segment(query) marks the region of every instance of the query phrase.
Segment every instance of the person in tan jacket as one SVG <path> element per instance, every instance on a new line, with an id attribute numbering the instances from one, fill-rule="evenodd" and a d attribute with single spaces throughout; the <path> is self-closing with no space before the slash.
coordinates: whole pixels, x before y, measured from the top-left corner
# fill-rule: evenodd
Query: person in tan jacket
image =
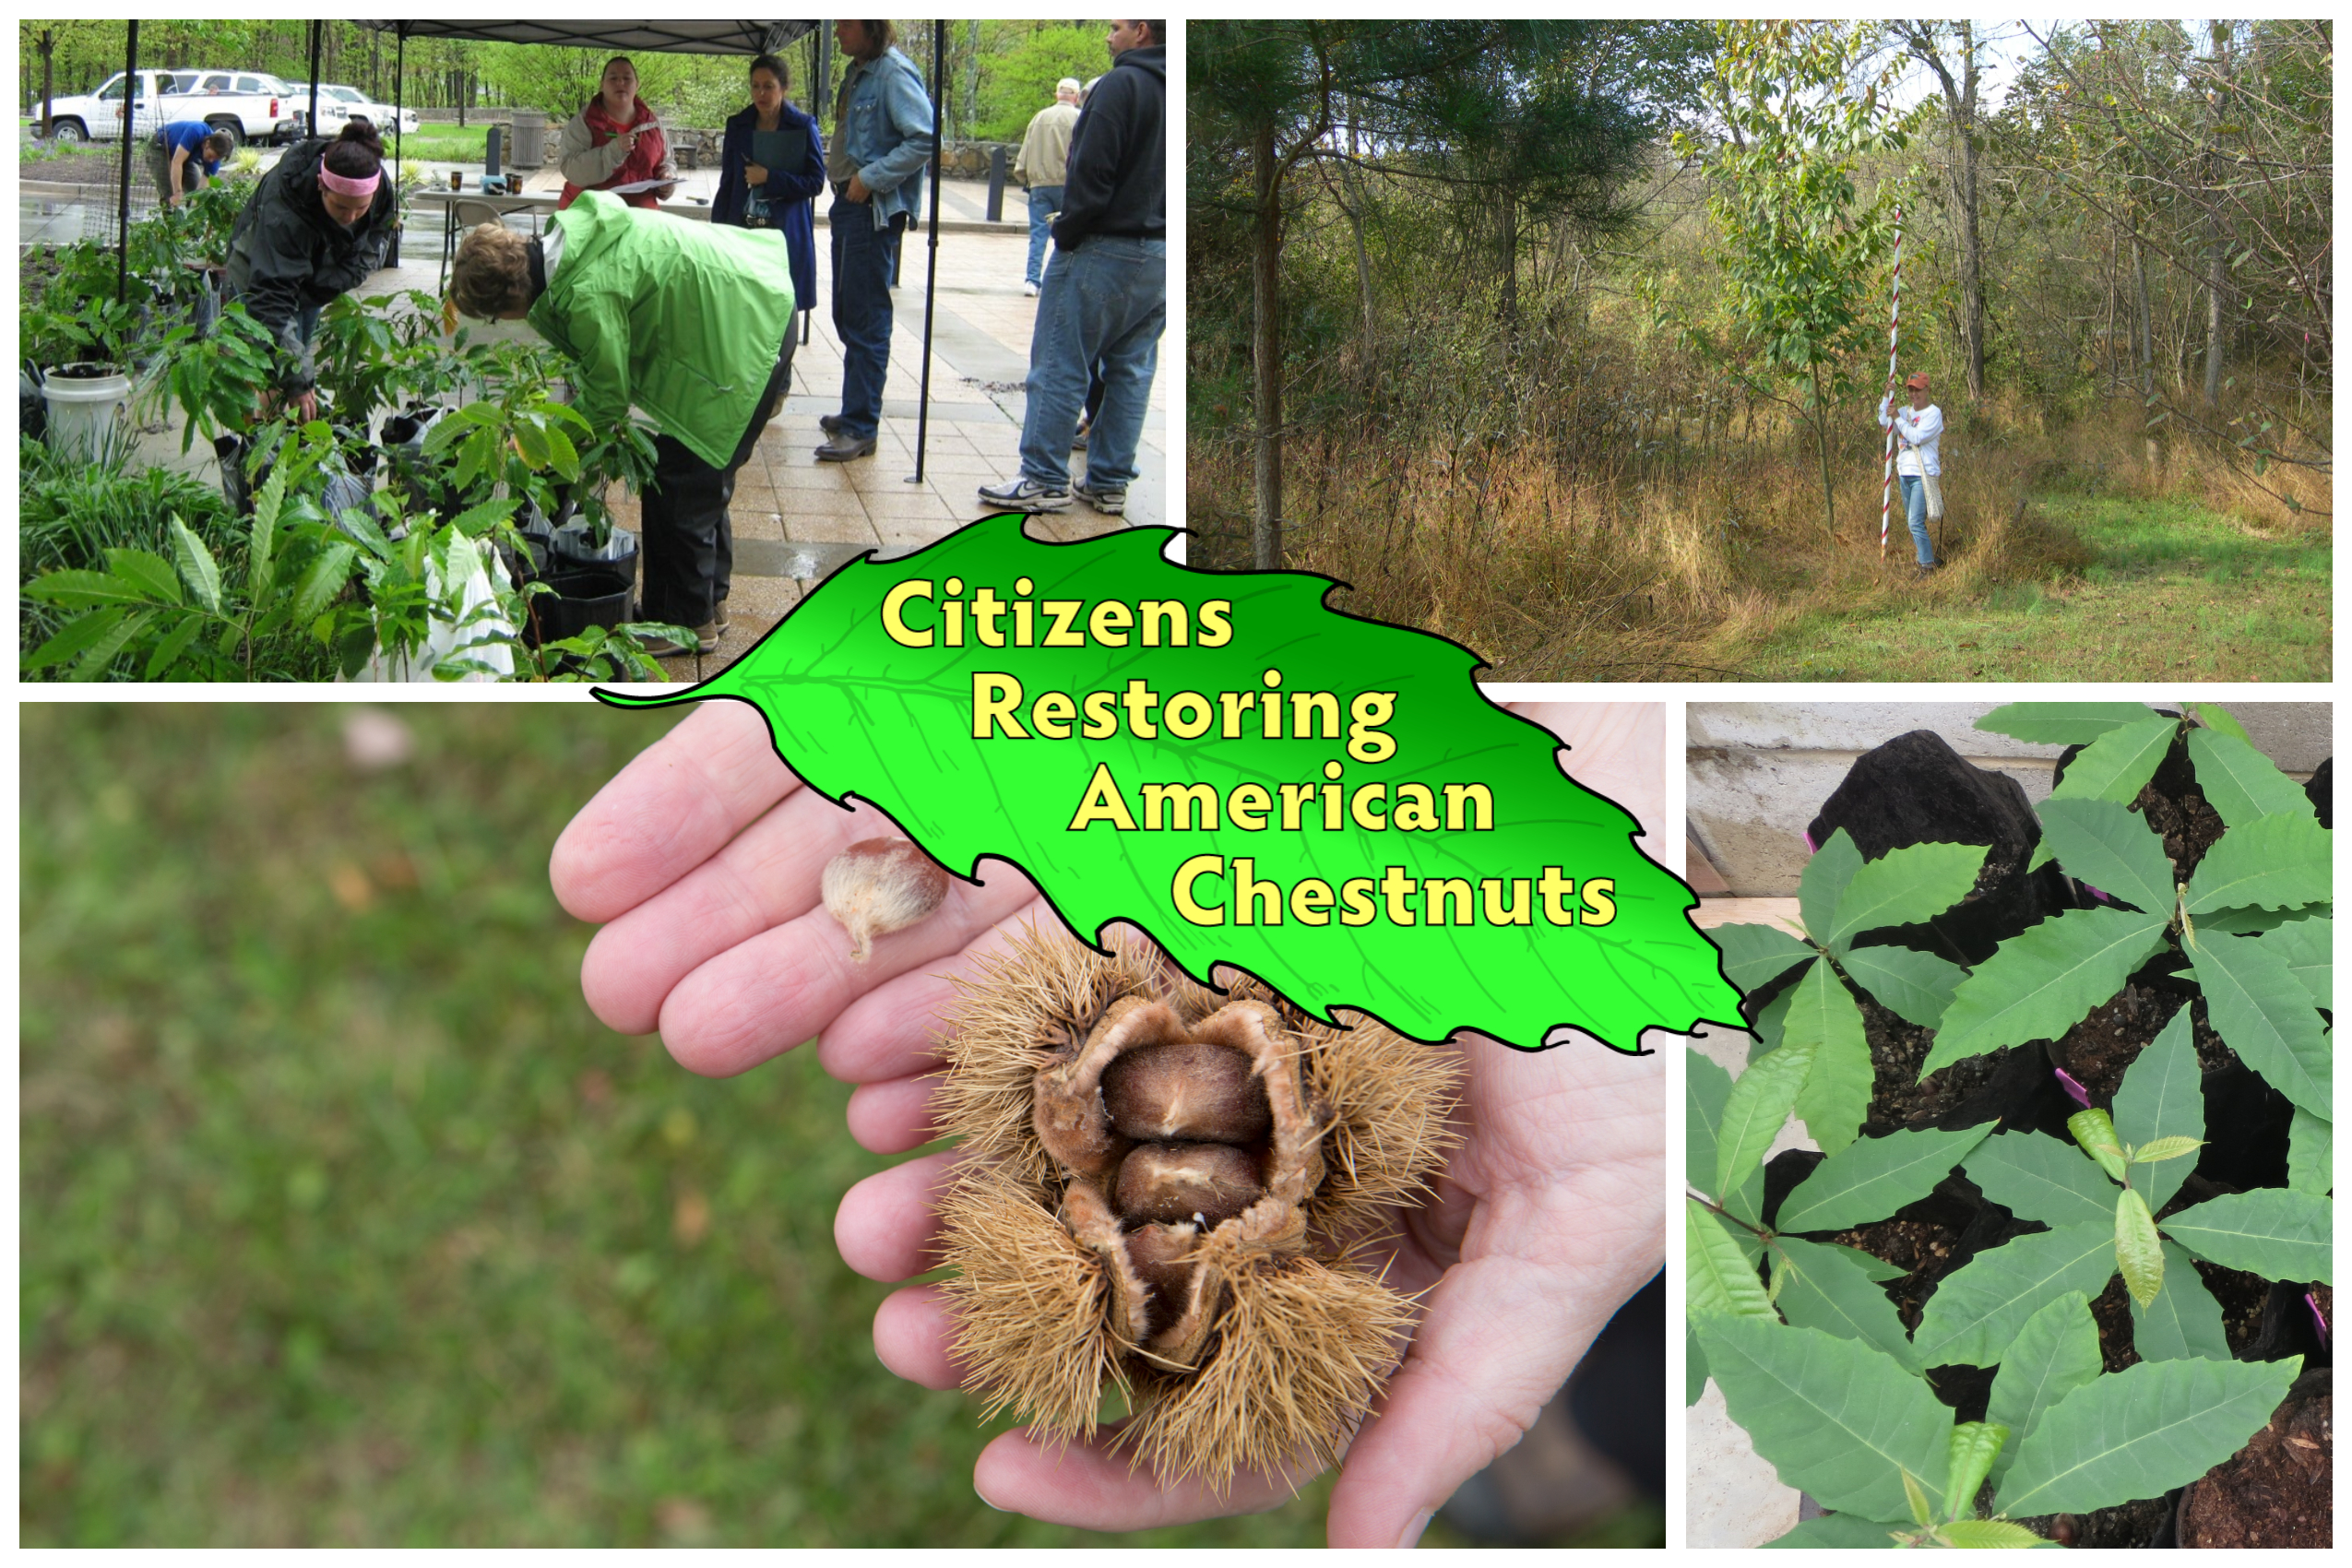
<path id="1" fill-rule="evenodd" d="M 1027 191 L 1030 232 L 1024 293 L 1033 297 L 1039 293 L 1051 234 L 1051 223 L 1061 208 L 1071 137 L 1079 117 L 1080 82 L 1066 77 L 1057 84 L 1055 102 L 1035 114 L 1028 126 L 1013 173 Z"/>

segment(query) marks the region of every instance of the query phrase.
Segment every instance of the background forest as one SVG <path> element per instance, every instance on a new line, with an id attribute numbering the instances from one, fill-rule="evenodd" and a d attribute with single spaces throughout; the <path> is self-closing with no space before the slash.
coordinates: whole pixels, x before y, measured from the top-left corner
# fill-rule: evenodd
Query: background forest
<path id="1" fill-rule="evenodd" d="M 1109 66 L 1103 42 L 1107 21 L 957 20 L 948 30 L 946 115 L 954 140 L 1019 140 L 1030 116 L 1052 101 L 1052 85 L 1079 61 L 1093 74 Z M 403 62 L 408 106 L 452 111 L 460 120 L 477 110 L 528 106 L 567 117 L 593 94 L 608 54 L 591 51 L 417 38 L 409 42 Z M 141 66 L 267 70 L 296 84 L 309 80 L 309 23 L 304 20 L 142 20 Z M 53 97 L 93 90 L 124 67 L 125 26 L 120 20 L 19 21 L 18 85 L 22 113 L 39 115 L 45 65 Z M 747 102 L 742 59 L 647 53 L 634 55 L 646 100 L 678 124 L 712 128 Z M 395 91 L 396 39 L 353 21 L 330 21 L 322 38 L 321 80 L 350 84 L 387 103 Z M 899 22 L 902 42 L 930 76 L 930 23 Z M 813 77 L 813 34 L 787 52 L 798 96 Z"/>
<path id="2" fill-rule="evenodd" d="M 1506 679 L 2077 679 L 2161 671 L 2223 679 L 2327 675 L 2332 386 L 2331 23 L 2024 23 L 1197 22 L 1190 29 L 1189 487 L 1194 564 L 1312 568 L 1347 581 L 1347 609 L 1455 636 Z M 1902 238 L 1901 372 L 1928 371 L 1947 422 L 1941 574 L 1915 572 L 1897 492 L 1887 552 L 1879 551 L 1887 338 L 1898 220 Z"/>

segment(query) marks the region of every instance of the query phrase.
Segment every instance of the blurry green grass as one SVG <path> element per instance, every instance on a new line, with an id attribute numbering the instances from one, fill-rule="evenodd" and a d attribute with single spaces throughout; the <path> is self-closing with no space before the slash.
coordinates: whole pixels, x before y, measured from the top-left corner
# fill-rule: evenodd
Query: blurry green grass
<path id="1" fill-rule="evenodd" d="M 694 1078 L 659 1046 L 604 1030 L 580 1003 L 576 970 L 590 932 L 555 909 L 544 873 L 553 835 L 599 784 L 670 722 L 574 704 L 400 704 L 420 746 L 406 767 L 362 777 L 345 764 L 336 706 L 32 704 L 21 707 L 20 1539 L 24 1545 L 683 1544 L 911 1546 L 1319 1544 L 1326 1481 L 1269 1515 L 1114 1538 L 993 1514 L 971 1491 L 970 1464 L 989 1437 L 969 1398 L 900 1383 L 873 1359 L 870 1319 L 888 1288 L 851 1276 L 832 1247 L 833 1213 L 847 1186 L 893 1161 L 859 1151 L 841 1126 L 846 1094 L 803 1051 L 731 1082 Z"/>

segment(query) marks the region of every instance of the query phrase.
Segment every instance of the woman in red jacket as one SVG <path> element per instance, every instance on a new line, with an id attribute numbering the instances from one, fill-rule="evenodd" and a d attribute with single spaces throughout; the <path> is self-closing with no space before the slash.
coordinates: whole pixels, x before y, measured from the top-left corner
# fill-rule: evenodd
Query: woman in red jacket
<path id="1" fill-rule="evenodd" d="M 600 92 L 562 128 L 559 148 L 560 167 L 566 182 L 557 209 L 568 208 L 583 189 L 610 190 L 629 205 L 650 208 L 675 194 L 677 172 L 653 111 L 637 96 L 638 77 L 628 57 L 614 57 L 603 69 Z M 658 180 L 665 183 L 636 191 L 620 189 Z"/>

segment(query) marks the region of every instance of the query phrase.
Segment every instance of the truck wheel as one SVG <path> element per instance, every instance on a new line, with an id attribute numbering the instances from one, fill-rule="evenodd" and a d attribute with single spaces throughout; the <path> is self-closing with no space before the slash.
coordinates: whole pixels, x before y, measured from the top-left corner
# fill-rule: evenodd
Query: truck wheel
<path id="1" fill-rule="evenodd" d="M 61 118 L 52 122 L 52 139 L 56 143 L 69 145 L 81 144 L 89 139 L 87 129 L 80 120 Z"/>
<path id="2" fill-rule="evenodd" d="M 247 140 L 241 124 L 236 119 L 225 117 L 208 121 L 208 125 L 215 132 L 228 135 L 235 145 L 232 149 L 232 154 Z"/>

